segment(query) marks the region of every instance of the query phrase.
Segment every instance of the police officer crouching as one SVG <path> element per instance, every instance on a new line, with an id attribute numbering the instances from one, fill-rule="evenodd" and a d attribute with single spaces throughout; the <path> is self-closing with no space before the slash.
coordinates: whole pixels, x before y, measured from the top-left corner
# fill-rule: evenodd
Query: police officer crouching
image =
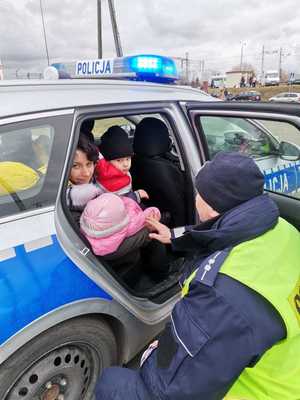
<path id="1" fill-rule="evenodd" d="M 151 400 L 216 400 L 224 398 L 230 400 L 295 400 L 300 398 L 300 234 L 295 228 L 279 216 L 278 208 L 268 195 L 263 193 L 264 177 L 253 160 L 242 154 L 221 152 L 211 161 L 205 164 L 196 177 L 196 206 L 201 222 L 198 226 L 170 231 L 167 227 L 152 219 L 148 221 L 157 232 L 150 234 L 152 239 L 171 244 L 174 250 L 185 251 L 187 255 L 184 276 L 182 280 L 182 298 L 173 309 L 170 321 L 157 341 L 151 344 L 142 357 L 141 368 L 137 371 L 116 367 L 106 369 L 99 380 L 96 390 L 96 400 Z"/>

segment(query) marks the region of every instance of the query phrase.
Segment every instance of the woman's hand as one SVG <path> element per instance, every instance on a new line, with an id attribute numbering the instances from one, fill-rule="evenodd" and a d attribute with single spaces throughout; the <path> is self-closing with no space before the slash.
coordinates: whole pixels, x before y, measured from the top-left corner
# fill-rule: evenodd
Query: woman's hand
<path id="1" fill-rule="evenodd" d="M 157 233 L 150 233 L 149 236 L 151 239 L 155 239 L 165 244 L 170 244 L 171 242 L 171 232 L 169 228 L 156 220 L 156 219 L 149 217 L 147 218 L 146 219 L 146 223 L 149 229 Z"/>
<path id="2" fill-rule="evenodd" d="M 144 199 L 149 200 L 149 196 L 147 192 L 145 190 L 141 189 L 137 190 L 137 191 L 141 199 Z"/>
<path id="3" fill-rule="evenodd" d="M 91 183 L 86 183 L 84 184 L 72 185 L 70 189 L 70 196 L 72 201 L 72 205 L 76 207 L 79 207 L 84 208 L 87 203 L 91 200 L 102 194 L 103 194 L 103 189 L 102 189 L 96 185 Z"/>

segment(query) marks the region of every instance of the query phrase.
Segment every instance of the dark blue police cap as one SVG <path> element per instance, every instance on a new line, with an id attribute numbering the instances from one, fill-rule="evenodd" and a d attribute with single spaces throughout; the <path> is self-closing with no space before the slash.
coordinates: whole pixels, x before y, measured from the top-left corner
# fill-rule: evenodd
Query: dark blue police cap
<path id="1" fill-rule="evenodd" d="M 264 177 L 254 160 L 247 155 L 236 152 L 219 152 L 212 160 L 205 163 L 196 176 L 195 183 L 196 188 L 201 197 L 216 211 L 222 213 L 227 211 L 263 193 L 264 183 Z"/>

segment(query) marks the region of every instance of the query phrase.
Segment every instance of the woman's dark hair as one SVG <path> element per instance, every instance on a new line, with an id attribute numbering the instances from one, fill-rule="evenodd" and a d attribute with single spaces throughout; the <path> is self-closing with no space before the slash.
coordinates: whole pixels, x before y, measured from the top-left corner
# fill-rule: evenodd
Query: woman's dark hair
<path id="1" fill-rule="evenodd" d="M 77 148 L 79 150 L 80 150 L 86 154 L 88 160 L 93 162 L 96 163 L 99 157 L 99 151 L 96 145 L 89 141 L 85 135 L 84 134 L 80 134 L 78 143 Z"/>

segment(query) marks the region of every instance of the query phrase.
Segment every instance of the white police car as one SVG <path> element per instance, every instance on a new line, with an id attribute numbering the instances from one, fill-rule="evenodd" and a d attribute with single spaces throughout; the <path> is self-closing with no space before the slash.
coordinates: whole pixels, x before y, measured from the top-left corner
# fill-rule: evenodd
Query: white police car
<path id="1" fill-rule="evenodd" d="M 120 81 L 59 80 L 55 81 L 1 82 L 0 87 L 0 340 L 0 398 L 4 400 L 31 399 L 56 399 L 75 400 L 91 398 L 95 382 L 102 368 L 114 363 L 126 363 L 160 331 L 179 295 L 176 274 L 159 283 L 146 286 L 144 290 L 136 290 L 129 278 L 111 269 L 109 264 L 94 256 L 82 238 L 68 211 L 65 192 L 82 122 L 88 119 L 95 120 L 94 134 L 97 138 L 110 126 L 116 124 L 129 126 L 130 133 L 134 136 L 135 125 L 146 116 L 162 119 L 167 126 L 173 143 L 173 155 L 177 160 L 185 181 L 185 224 L 195 223 L 193 178 L 205 160 L 220 150 L 238 150 L 253 155 L 266 175 L 266 187 L 278 203 L 283 216 L 300 228 L 300 203 L 298 199 L 300 184 L 299 152 L 300 138 L 300 111 L 297 106 L 289 105 L 255 104 L 214 102 L 210 96 L 193 89 L 136 82 Z M 276 128 L 290 127 L 288 143 L 284 143 L 284 134 L 279 141 L 269 132 Z M 274 182 L 274 175 L 283 180 L 282 186 Z"/>

